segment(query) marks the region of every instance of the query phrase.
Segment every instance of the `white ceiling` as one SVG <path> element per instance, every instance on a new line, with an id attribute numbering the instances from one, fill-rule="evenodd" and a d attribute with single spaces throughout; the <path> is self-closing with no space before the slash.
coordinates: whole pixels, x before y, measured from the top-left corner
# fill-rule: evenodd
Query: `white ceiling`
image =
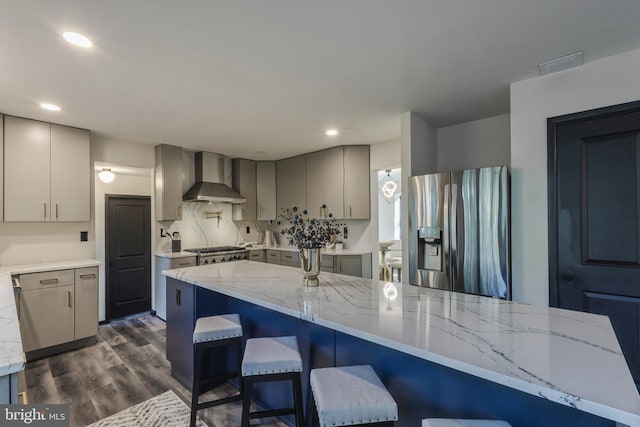
<path id="1" fill-rule="evenodd" d="M 374 143 L 399 138 L 401 113 L 414 110 L 438 127 L 509 112 L 509 83 L 538 75 L 537 63 L 584 49 L 585 62 L 640 47 L 640 0 L 130 0 L 3 0 L 0 4 L 0 112 L 86 128 L 109 138 L 148 144 L 169 143 L 183 147 L 257 159 L 274 159 L 340 144 Z M 63 31 L 76 31 L 88 35 L 96 45 L 88 51 L 68 45 L 59 35 Z M 63 106 L 61 113 L 45 112 L 37 106 L 45 100 Z M 340 136 L 329 139 L 323 131 L 331 126 L 340 130 Z"/>

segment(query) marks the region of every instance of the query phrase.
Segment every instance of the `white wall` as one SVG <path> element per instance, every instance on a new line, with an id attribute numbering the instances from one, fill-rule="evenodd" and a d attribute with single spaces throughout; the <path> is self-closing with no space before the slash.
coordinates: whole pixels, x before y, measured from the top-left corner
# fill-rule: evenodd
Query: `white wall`
<path id="1" fill-rule="evenodd" d="M 370 145 L 370 166 L 371 170 L 381 170 L 400 167 L 401 163 L 401 145 L 400 140 L 391 140 L 391 141 L 380 143 Z"/>
<path id="2" fill-rule="evenodd" d="M 437 166 L 438 172 L 453 170 L 471 169 L 475 168 L 510 164 L 510 114 L 505 114 L 442 128 L 437 129 Z"/>
<path id="3" fill-rule="evenodd" d="M 404 192 L 407 193 L 409 176 L 433 173 L 437 171 L 437 130 L 430 124 L 411 111 L 402 115 L 401 120 L 401 174 L 402 180 L 401 184 Z M 407 234 L 408 226 L 408 197 L 403 197 L 401 206 L 402 214 L 402 218 L 401 227 L 403 231 L 402 253 L 407 254 L 409 253 Z M 404 256 L 402 270 L 408 271 L 408 256 Z M 402 279 L 402 283 L 408 283 L 408 274 L 403 274 Z"/>
<path id="4" fill-rule="evenodd" d="M 512 216 L 513 296 L 514 300 L 537 305 L 548 305 L 548 234 L 547 211 L 547 118 L 636 100 L 640 99 L 640 49 L 588 63 L 580 67 L 562 72 L 511 84 L 511 156 L 512 178 Z"/>

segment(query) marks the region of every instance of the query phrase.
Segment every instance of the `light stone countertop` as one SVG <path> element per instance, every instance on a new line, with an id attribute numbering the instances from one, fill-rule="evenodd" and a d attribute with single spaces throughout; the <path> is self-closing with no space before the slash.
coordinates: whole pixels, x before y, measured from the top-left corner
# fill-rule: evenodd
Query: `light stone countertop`
<path id="1" fill-rule="evenodd" d="M 364 249 L 344 249 L 340 250 L 330 249 L 322 249 L 321 253 L 325 255 L 338 255 L 336 256 L 345 255 L 363 255 L 370 254 L 375 251 Z M 254 248 L 256 249 L 248 248 L 251 250 L 256 250 L 267 249 L 283 251 L 290 252 L 300 252 L 297 248 L 289 246 L 277 246 L 279 247 L 274 247 Z"/>
<path id="2" fill-rule="evenodd" d="M 171 259 L 181 258 L 192 257 L 196 257 L 197 255 L 196 253 L 184 251 L 180 251 L 182 252 L 157 252 L 156 251 L 155 256 Z"/>
<path id="3" fill-rule="evenodd" d="M 631 426 L 640 426 L 640 399 L 608 317 L 585 313 L 523 304 L 497 299 L 322 272 L 319 287 L 307 288 L 302 285 L 302 273 L 299 269 L 250 261 L 249 260 L 165 271 L 168 276 L 381 345 L 527 393 Z"/>
<path id="4" fill-rule="evenodd" d="M 18 372 L 24 369 L 25 362 L 14 294 L 13 284 L 11 279 L 12 275 L 79 268 L 92 267 L 102 265 L 99 261 L 92 259 L 81 260 L 5 266 L 0 267 L 0 377 Z"/>

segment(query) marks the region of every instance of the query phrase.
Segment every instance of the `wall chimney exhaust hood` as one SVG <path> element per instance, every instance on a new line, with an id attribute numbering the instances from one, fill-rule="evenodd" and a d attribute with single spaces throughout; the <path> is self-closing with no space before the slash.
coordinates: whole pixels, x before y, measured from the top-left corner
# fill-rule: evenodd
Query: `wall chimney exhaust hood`
<path id="1" fill-rule="evenodd" d="M 224 184 L 224 158 L 216 154 L 204 152 L 197 152 L 195 156 L 195 183 L 183 196 L 183 201 L 195 201 L 225 203 L 232 203 L 234 204 L 246 202 L 246 199 L 236 191 Z"/>

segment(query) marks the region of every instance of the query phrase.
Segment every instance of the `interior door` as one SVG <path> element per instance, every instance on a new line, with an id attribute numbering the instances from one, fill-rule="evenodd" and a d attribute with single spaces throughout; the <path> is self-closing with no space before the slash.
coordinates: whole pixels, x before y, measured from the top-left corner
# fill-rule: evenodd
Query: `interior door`
<path id="1" fill-rule="evenodd" d="M 640 382 L 640 131 L 640 102 L 549 119 L 549 184 L 550 304 L 559 307 L 590 312 L 609 316 L 636 384 Z"/>
<path id="2" fill-rule="evenodd" d="M 151 306 L 151 250 L 150 227 L 150 197 L 106 195 L 106 250 L 107 258 L 106 281 L 106 296 L 107 320 L 150 310 Z"/>

